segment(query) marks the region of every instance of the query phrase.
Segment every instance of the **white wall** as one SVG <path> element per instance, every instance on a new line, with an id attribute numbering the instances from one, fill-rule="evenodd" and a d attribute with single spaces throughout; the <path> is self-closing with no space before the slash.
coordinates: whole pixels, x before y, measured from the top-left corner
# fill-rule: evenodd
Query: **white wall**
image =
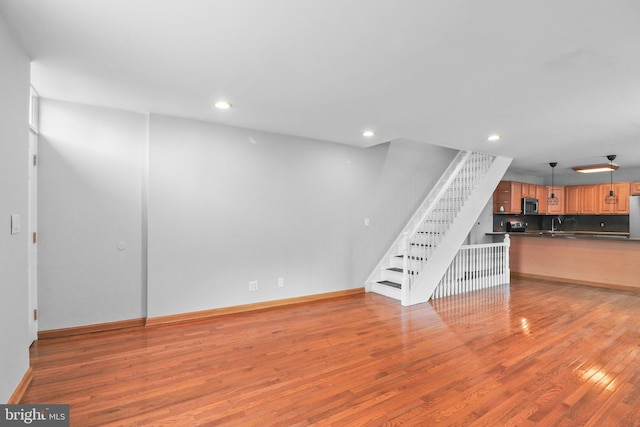
<path id="1" fill-rule="evenodd" d="M 488 236 L 485 234 L 493 231 L 493 198 L 491 198 L 478 217 L 475 224 L 472 228 L 464 244 L 481 244 L 492 243 L 493 239 L 492 236 Z"/>
<path id="2" fill-rule="evenodd" d="M 532 175 L 521 174 L 508 169 L 502 180 L 509 181 L 513 181 L 522 182 L 540 185 L 544 185 L 544 177 L 540 177 Z M 549 173 L 551 173 L 551 169 L 549 169 Z"/>
<path id="3" fill-rule="evenodd" d="M 39 288 L 40 330 L 45 330 L 145 317 L 153 317 L 342 290 L 360 287 L 403 226 L 455 155 L 455 150 L 409 141 L 396 141 L 367 149 L 170 117 L 129 113 L 44 99 L 41 103 Z M 257 279 L 260 290 L 250 293 L 247 282 Z M 284 278 L 285 287 L 277 288 L 278 277 Z M 117 250 L 119 242 L 128 244 L 124 251 Z M 364 227 L 364 218 L 370 218 L 370 227 Z"/>
<path id="4" fill-rule="evenodd" d="M 39 199 L 38 208 L 39 230 L 39 330 L 46 330 L 145 317 L 146 313 L 142 261 L 143 257 L 142 222 L 142 179 L 145 146 L 147 138 L 147 116 L 145 115 L 43 99 L 40 106 L 39 175 Z"/>
<path id="5" fill-rule="evenodd" d="M 29 59 L 19 45 L 14 41 L 2 16 L 0 17 L 0 197 L 0 402 L 7 402 L 30 365 L 28 350 L 30 344 L 28 328 L 29 311 L 28 304 L 27 254 L 28 242 L 28 143 Z M 21 216 L 22 233 L 10 235 L 10 217 L 13 213 Z"/>
<path id="6" fill-rule="evenodd" d="M 148 316 L 152 317 L 362 287 L 365 279 L 413 211 L 450 162 L 456 152 L 445 148 L 408 142 L 391 143 L 368 149 L 154 115 L 150 117 L 149 158 L 148 273 Z M 259 281 L 259 291 L 249 292 L 248 281 Z M 284 278 L 285 287 L 277 288 L 278 277 Z M 371 227 L 364 227 L 364 217 L 370 218 Z"/>

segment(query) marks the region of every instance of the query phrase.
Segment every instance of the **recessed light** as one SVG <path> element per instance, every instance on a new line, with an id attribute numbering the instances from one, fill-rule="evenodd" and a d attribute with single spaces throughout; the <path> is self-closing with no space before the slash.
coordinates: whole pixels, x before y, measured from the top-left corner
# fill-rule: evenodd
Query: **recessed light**
<path id="1" fill-rule="evenodd" d="M 215 107 L 219 109 L 227 109 L 231 108 L 231 104 L 227 101 L 221 100 L 220 101 L 216 101 L 214 104 Z"/>
<path id="2" fill-rule="evenodd" d="M 501 139 L 502 137 L 501 135 L 497 134 L 492 134 L 487 137 L 487 141 L 497 141 Z"/>
<path id="3" fill-rule="evenodd" d="M 371 130 L 366 130 L 362 132 L 362 135 L 365 137 L 371 137 L 376 135 L 375 131 Z"/>

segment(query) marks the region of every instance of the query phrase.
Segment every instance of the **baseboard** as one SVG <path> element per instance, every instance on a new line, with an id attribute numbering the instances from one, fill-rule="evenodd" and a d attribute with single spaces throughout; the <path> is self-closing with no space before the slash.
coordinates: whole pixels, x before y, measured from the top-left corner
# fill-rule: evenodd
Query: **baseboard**
<path id="1" fill-rule="evenodd" d="M 40 331 L 38 333 L 38 339 L 41 340 L 108 331 L 133 327 L 144 326 L 151 326 L 197 320 L 224 315 L 252 311 L 321 300 L 356 294 L 365 293 L 364 287 L 346 290 L 306 296 L 227 307 L 215 309 L 149 318 L 141 318 L 75 327 Z"/>
<path id="2" fill-rule="evenodd" d="M 136 318 L 127 320 L 104 323 L 87 325 L 83 326 L 67 328 L 48 330 L 38 332 L 38 339 L 42 340 L 47 339 L 65 337 L 114 330 L 146 325 L 145 324 L 145 318 Z"/>
<path id="3" fill-rule="evenodd" d="M 549 281 L 571 284 L 617 290 L 640 292 L 640 288 L 638 287 L 621 285 L 586 281 L 539 275 L 515 272 L 511 271 L 511 278 L 518 278 L 534 280 Z"/>
<path id="4" fill-rule="evenodd" d="M 22 379 L 9 399 L 7 404 L 19 404 L 23 397 L 33 378 L 33 372 L 31 367 L 29 367 L 24 375 Z"/>
<path id="5" fill-rule="evenodd" d="M 146 325 L 151 326 L 198 320 L 225 315 L 266 309 L 327 299 L 350 295 L 358 294 L 366 292 L 364 288 L 356 288 L 347 290 L 297 297 L 263 302 L 241 305 L 208 310 L 147 318 Z"/>

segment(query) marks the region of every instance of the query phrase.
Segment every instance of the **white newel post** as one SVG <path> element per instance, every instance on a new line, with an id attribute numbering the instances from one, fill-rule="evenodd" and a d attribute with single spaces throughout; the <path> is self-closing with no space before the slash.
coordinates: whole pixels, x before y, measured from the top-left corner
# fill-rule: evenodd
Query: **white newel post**
<path id="1" fill-rule="evenodd" d="M 505 281 L 506 283 L 510 283 L 510 261 L 509 257 L 510 247 L 510 239 L 509 234 L 505 234 L 504 241 L 504 248 L 505 254 L 504 258 L 505 262 Z"/>
<path id="2" fill-rule="evenodd" d="M 409 266 L 410 265 L 409 260 L 410 251 L 409 244 L 409 234 L 405 232 L 401 243 L 403 260 L 403 274 L 401 286 L 401 304 L 405 306 L 409 305 L 410 293 Z"/>

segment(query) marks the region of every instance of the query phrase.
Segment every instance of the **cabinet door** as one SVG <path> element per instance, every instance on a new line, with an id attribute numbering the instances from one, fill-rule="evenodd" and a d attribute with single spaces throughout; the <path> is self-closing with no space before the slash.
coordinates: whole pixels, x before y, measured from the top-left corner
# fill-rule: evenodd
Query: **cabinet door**
<path id="1" fill-rule="evenodd" d="M 553 205 L 548 203 L 547 209 L 547 213 L 556 215 L 560 214 L 564 214 L 565 202 L 564 187 L 560 186 L 553 187 L 547 187 L 547 193 L 549 199 L 553 193 L 558 200 L 558 204 Z"/>
<path id="2" fill-rule="evenodd" d="M 611 204 L 607 204 L 605 200 L 609 193 L 611 189 L 611 184 L 600 184 L 599 187 L 598 202 L 600 206 L 600 213 L 605 214 L 612 214 L 614 211 L 614 206 Z"/>
<path id="3" fill-rule="evenodd" d="M 580 186 L 580 214 L 597 214 L 601 211 L 599 210 L 600 205 L 598 195 L 599 197 L 598 184 L 591 185 L 586 185 Z"/>
<path id="4" fill-rule="evenodd" d="M 629 199 L 631 187 L 630 182 L 623 182 L 621 183 L 613 183 L 613 188 L 614 192 L 617 197 L 617 204 L 607 204 L 605 200 L 611 189 L 611 184 L 599 184 L 599 197 L 600 213 L 611 214 L 629 214 Z"/>
<path id="5" fill-rule="evenodd" d="M 578 214 L 582 212 L 580 212 L 581 192 L 581 186 L 565 186 L 565 214 Z"/>
<path id="6" fill-rule="evenodd" d="M 531 198 L 535 198 L 536 196 L 536 185 L 534 184 L 525 183 L 521 183 L 521 196 L 524 197 Z"/>
<path id="7" fill-rule="evenodd" d="M 511 200 L 510 198 L 511 204 L 511 213 L 516 214 L 520 214 L 522 211 L 521 207 L 522 191 L 522 183 L 516 182 L 511 182 Z"/>
<path id="8" fill-rule="evenodd" d="M 545 186 L 540 185 L 536 185 L 536 196 L 534 196 L 538 199 L 539 205 L 538 213 L 541 214 L 546 214 L 547 212 L 547 187 Z"/>
<path id="9" fill-rule="evenodd" d="M 631 194 L 634 195 L 640 195 L 640 182 L 632 182 L 631 185 Z"/>
<path id="10" fill-rule="evenodd" d="M 493 195 L 494 213 L 511 213 L 511 181 L 501 181 L 498 185 Z"/>
<path id="11" fill-rule="evenodd" d="M 614 183 L 615 192 L 618 197 L 618 202 L 615 206 L 614 211 L 615 214 L 629 214 L 629 210 L 630 194 L 631 187 L 629 182 L 622 182 L 620 183 Z"/>

